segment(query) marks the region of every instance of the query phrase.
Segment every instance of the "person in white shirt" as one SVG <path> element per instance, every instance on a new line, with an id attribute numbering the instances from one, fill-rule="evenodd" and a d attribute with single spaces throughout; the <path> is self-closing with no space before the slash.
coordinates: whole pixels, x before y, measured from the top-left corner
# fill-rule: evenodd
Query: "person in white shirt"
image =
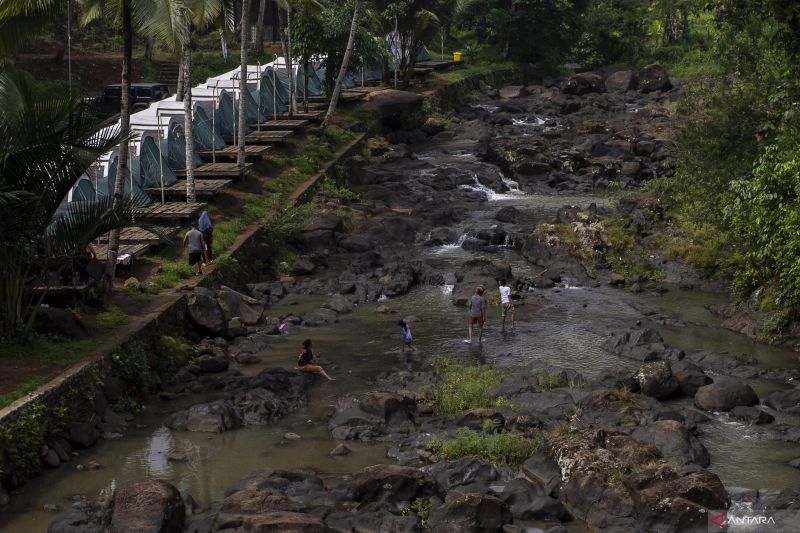
<path id="1" fill-rule="evenodd" d="M 508 313 L 511 312 L 511 329 L 514 330 L 516 326 L 516 312 L 513 301 L 511 297 L 511 289 L 507 284 L 507 280 L 503 279 L 500 282 L 499 290 L 500 300 L 502 311 L 502 329 L 505 329 L 506 318 Z"/>

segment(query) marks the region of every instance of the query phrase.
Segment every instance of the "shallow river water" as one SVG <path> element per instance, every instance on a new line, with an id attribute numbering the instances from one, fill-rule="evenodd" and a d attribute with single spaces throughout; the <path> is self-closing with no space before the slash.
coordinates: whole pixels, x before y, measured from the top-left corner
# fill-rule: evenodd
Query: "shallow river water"
<path id="1" fill-rule="evenodd" d="M 641 294 L 605 287 L 561 287 L 530 292 L 518 310 L 518 327 L 515 333 L 500 332 L 498 308 L 491 308 L 483 345 L 465 345 L 465 311 L 452 305 L 452 284 L 442 286 L 421 286 L 402 297 L 361 306 L 332 326 L 310 329 L 292 328 L 267 352 L 260 354 L 264 364 L 242 370 L 250 374 L 271 366 L 293 368 L 300 340 L 313 337 L 316 349 L 336 382 L 318 382 L 310 391 L 308 405 L 272 426 L 242 429 L 218 435 L 170 431 L 162 424 L 169 414 L 188 403 L 157 401 L 136 417 L 123 439 L 103 441 L 64 467 L 29 482 L 12 502 L 12 510 L 0 519 L 0 530 L 11 532 L 44 531 L 53 515 L 42 510 L 48 502 L 66 510 L 77 495 L 96 496 L 108 486 L 151 476 L 167 479 L 193 496 L 202 507 L 220 500 L 226 488 L 255 468 L 308 468 L 325 473 L 352 473 L 369 465 L 387 461 L 384 446 L 348 443 L 354 453 L 336 459 L 327 455 L 336 444 L 327 429 L 327 419 L 339 397 L 368 390 L 376 374 L 405 365 L 397 319 L 411 314 L 420 320 L 412 324 L 416 344 L 426 357 L 445 355 L 475 358 L 500 367 L 519 366 L 535 360 L 576 369 L 588 377 L 622 367 L 634 369 L 639 365 L 600 349 L 608 329 L 630 327 L 638 320 L 648 324 L 640 309 L 652 309 L 690 324 L 682 327 L 655 325 L 670 345 L 686 350 L 738 351 L 751 354 L 770 367 L 798 367 L 797 354 L 758 343 L 722 329 L 705 306 L 723 301 L 720 295 L 673 290 L 663 295 Z M 712 469 L 726 485 L 780 490 L 796 478 L 796 471 L 786 463 L 800 455 L 800 447 L 778 441 L 769 426 L 750 426 L 730 420 L 726 415 L 712 415 L 712 422 L 703 426 L 702 441 L 711 453 Z M 602 197 L 535 196 L 516 192 L 490 195 L 490 200 L 472 214 L 468 223 L 490 219 L 501 206 L 512 205 L 522 210 L 521 220 L 526 226 L 552 218 L 558 208 L 568 203 L 583 206 L 610 201 Z M 452 245 L 419 250 L 421 257 L 440 268 L 451 284 L 454 271 L 466 260 L 480 255 Z M 318 306 L 322 298 L 290 296 L 270 310 L 271 315 L 298 313 Z M 491 255 L 509 260 L 515 277 L 539 273 L 512 248 L 501 248 Z M 462 141 L 448 157 L 446 145 L 427 158 L 440 164 L 463 164 L 471 159 Z M 761 395 L 782 385 L 757 381 L 753 385 Z M 100 469 L 76 471 L 76 464 L 100 463 Z M 288 430 L 298 434 L 302 439 L 285 443 L 283 436 Z M 377 305 L 387 305 L 391 313 L 376 313 Z M 788 419 L 774 412 L 779 422 Z"/>

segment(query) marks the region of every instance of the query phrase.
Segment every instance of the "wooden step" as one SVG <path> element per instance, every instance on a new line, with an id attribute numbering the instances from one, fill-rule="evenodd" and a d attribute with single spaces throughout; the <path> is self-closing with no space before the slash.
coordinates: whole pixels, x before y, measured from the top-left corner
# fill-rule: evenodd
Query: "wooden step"
<path id="1" fill-rule="evenodd" d="M 307 119 L 287 119 L 283 120 L 274 120 L 259 124 L 250 126 L 253 130 L 258 131 L 295 130 L 293 131 L 300 130 L 308 126 L 311 122 Z"/>
<path id="2" fill-rule="evenodd" d="M 230 177 L 234 178 L 239 177 L 240 173 L 239 166 L 235 163 L 229 163 L 217 162 L 215 163 L 205 163 L 194 169 L 194 175 L 195 179 L 219 178 Z M 185 178 L 186 174 L 186 170 L 178 170 L 174 173 L 180 178 Z M 252 163 L 245 163 L 245 173 L 249 171 L 253 165 Z"/>
<path id="3" fill-rule="evenodd" d="M 137 219 L 158 222 L 168 221 L 177 222 L 185 222 L 198 216 L 205 207 L 205 203 L 169 202 L 164 203 L 155 203 L 145 208 L 137 209 Z"/>
<path id="4" fill-rule="evenodd" d="M 148 229 L 137 227 L 127 227 L 120 230 L 120 243 L 131 244 L 139 243 L 150 244 L 158 244 L 162 242 L 162 237 Z M 167 238 L 173 238 L 181 229 L 177 226 L 170 226 L 168 227 L 160 227 L 160 232 Z M 107 244 L 109 237 L 108 233 L 101 236 L 97 239 L 98 244 Z"/>
<path id="5" fill-rule="evenodd" d="M 254 131 L 247 135 L 245 139 L 246 143 L 259 144 L 277 144 L 285 142 L 289 137 L 293 136 L 294 132 L 290 130 L 266 131 Z"/>
<path id="6" fill-rule="evenodd" d="M 213 196 L 225 189 L 233 182 L 229 179 L 200 179 L 195 181 L 195 194 L 199 197 L 206 197 Z M 186 199 L 186 180 L 180 180 L 169 187 L 164 187 L 164 196 L 168 199 Z M 155 200 L 160 200 L 161 196 L 161 188 L 150 188 L 144 190 L 148 195 Z"/>
<path id="7" fill-rule="evenodd" d="M 216 158 L 228 160 L 233 159 L 237 159 L 238 155 L 238 147 L 235 145 L 229 145 L 222 149 L 214 151 L 203 151 L 199 153 L 200 157 L 209 160 Z M 270 151 L 270 146 L 266 145 L 249 145 L 245 144 L 245 157 L 250 159 L 255 158 L 262 158 L 266 153 Z"/>

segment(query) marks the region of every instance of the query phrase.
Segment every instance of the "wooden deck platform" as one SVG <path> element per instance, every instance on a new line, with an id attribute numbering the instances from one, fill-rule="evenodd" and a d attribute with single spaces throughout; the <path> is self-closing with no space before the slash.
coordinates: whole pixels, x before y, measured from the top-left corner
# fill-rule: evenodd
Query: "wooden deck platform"
<path id="1" fill-rule="evenodd" d="M 164 203 L 154 203 L 146 208 L 140 209 L 137 218 L 160 223 L 165 221 L 180 222 L 195 218 L 205 208 L 205 204 L 201 203 L 170 202 Z"/>
<path id="2" fill-rule="evenodd" d="M 308 126 L 311 122 L 307 119 L 287 119 L 283 120 L 271 120 L 267 122 L 256 125 L 249 126 L 255 131 L 265 131 L 288 130 L 296 131 L 301 130 Z"/>
<path id="3" fill-rule="evenodd" d="M 151 245 L 147 243 L 120 243 L 118 250 L 118 259 L 127 254 L 133 259 L 134 259 L 148 252 Z M 96 244 L 94 246 L 96 253 L 97 259 L 102 262 L 106 262 L 108 254 L 108 244 Z"/>
<path id="4" fill-rule="evenodd" d="M 365 93 L 359 90 L 354 90 L 355 88 L 341 90 L 339 98 L 339 102 L 350 102 L 364 99 Z M 323 103 L 327 106 L 329 99 L 324 96 L 317 96 L 313 97 L 309 97 L 308 102 L 317 104 Z"/>
<path id="5" fill-rule="evenodd" d="M 224 148 L 215 152 L 209 151 L 203 151 L 198 154 L 203 158 L 209 160 L 213 158 L 229 160 L 238 158 L 238 147 L 235 145 L 229 145 Z M 262 158 L 271 148 L 267 145 L 245 145 L 245 158 Z"/>
<path id="6" fill-rule="evenodd" d="M 131 244 L 137 243 L 142 244 L 152 244 L 154 245 L 162 243 L 162 238 L 158 235 L 147 229 L 139 227 L 130 227 L 120 230 L 120 243 Z M 181 229 L 177 226 L 170 226 L 168 227 L 159 227 L 167 238 L 174 238 Z M 109 234 L 104 234 L 97 239 L 99 244 L 103 245 L 108 242 Z"/>
<path id="7" fill-rule="evenodd" d="M 284 121 L 300 119 L 311 121 L 320 121 L 324 118 L 325 112 L 324 110 L 310 110 L 307 112 L 301 111 L 293 113 L 291 117 L 287 114 L 280 114 L 275 117 L 271 115 L 267 117 L 270 120 Z"/>
<path id="8" fill-rule="evenodd" d="M 234 178 L 239 176 L 239 166 L 235 163 L 226 163 L 219 162 L 215 163 L 206 163 L 194 169 L 194 175 L 195 179 L 216 179 L 228 177 Z M 186 170 L 176 170 L 175 173 L 179 178 L 185 178 L 186 174 Z M 245 172 L 249 171 L 253 164 L 251 163 L 245 163 Z"/>
<path id="9" fill-rule="evenodd" d="M 199 179 L 195 181 L 195 191 L 197 196 L 207 197 L 215 195 L 226 188 L 232 183 L 232 179 Z M 169 187 L 164 187 L 164 196 L 168 199 L 185 199 L 186 195 L 186 180 L 180 180 Z M 151 188 L 144 191 L 151 197 L 156 200 L 160 200 L 161 196 L 161 188 Z"/>
<path id="10" fill-rule="evenodd" d="M 247 143 L 260 144 L 277 144 L 285 142 L 290 137 L 294 135 L 294 131 L 289 130 L 267 131 L 261 130 L 263 131 L 254 131 L 247 135 L 245 139 Z"/>

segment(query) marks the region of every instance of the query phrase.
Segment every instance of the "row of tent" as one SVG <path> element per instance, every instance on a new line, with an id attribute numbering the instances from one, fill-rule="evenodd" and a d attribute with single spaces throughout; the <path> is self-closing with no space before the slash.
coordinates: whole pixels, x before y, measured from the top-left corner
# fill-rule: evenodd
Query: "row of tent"
<path id="1" fill-rule="evenodd" d="M 139 193 L 143 190 L 170 186 L 178 181 L 174 171 L 185 169 L 184 107 L 173 95 L 131 116 L 131 129 L 140 136 L 132 147 L 125 187 L 126 194 Z M 212 78 L 192 89 L 195 153 L 222 149 L 238 130 L 238 109 L 240 68 L 228 72 Z M 247 89 L 244 93 L 247 121 L 246 132 L 251 132 L 250 127 L 264 122 L 277 114 L 285 113 L 289 106 L 289 78 L 284 57 L 265 65 L 248 65 Z M 80 178 L 69 195 L 67 201 L 78 201 L 99 198 L 113 193 L 119 163 L 116 149 L 101 157 L 92 172 L 92 177 L 85 175 Z M 304 65 L 294 65 L 297 98 L 322 96 L 324 92 L 325 67 L 322 61 L 316 60 Z M 365 82 L 379 81 L 382 69 L 375 67 L 348 73 L 342 88 L 348 89 Z M 398 63 L 400 55 L 391 33 L 387 38 L 387 46 L 390 52 L 390 68 Z M 418 61 L 431 60 L 430 52 L 423 47 L 417 57 Z M 198 155 L 193 162 L 196 167 L 202 163 Z"/>

